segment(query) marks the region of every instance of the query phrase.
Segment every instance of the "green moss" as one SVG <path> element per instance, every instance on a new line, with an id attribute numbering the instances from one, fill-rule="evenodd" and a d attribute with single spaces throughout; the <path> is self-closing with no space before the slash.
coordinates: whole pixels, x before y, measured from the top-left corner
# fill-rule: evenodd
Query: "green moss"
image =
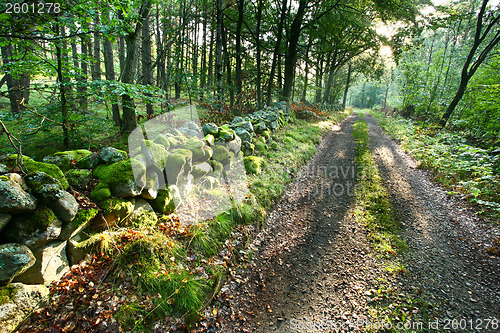
<path id="1" fill-rule="evenodd" d="M 188 140 L 182 144 L 182 147 L 191 151 L 193 160 L 206 160 L 206 153 L 204 147 L 204 143 L 200 140 L 196 138 L 193 137 Z"/>
<path id="2" fill-rule="evenodd" d="M 76 228 L 88 222 L 97 216 L 98 210 L 94 208 L 88 208 L 90 209 L 85 209 L 79 210 L 77 214 L 74 219 L 70 222 L 72 226 L 72 227 Z"/>
<path id="3" fill-rule="evenodd" d="M 12 299 L 16 294 L 18 291 L 20 289 L 10 284 L 0 288 L 0 305 L 2 305 L 11 301 L 12 301 Z"/>
<path id="4" fill-rule="evenodd" d="M 268 140 L 271 136 L 271 132 L 268 130 L 265 131 L 261 133 L 263 134 L 261 134 L 264 139 L 265 137 L 265 140 Z"/>
<path id="5" fill-rule="evenodd" d="M 250 174 L 252 174 L 257 175 L 261 173 L 262 167 L 264 163 L 264 159 L 260 157 L 252 156 L 247 156 L 243 158 L 244 162 L 244 163 L 246 171 Z"/>
<path id="6" fill-rule="evenodd" d="M 23 162 L 27 169 L 28 169 L 29 173 L 33 173 L 39 171 L 44 172 L 50 176 L 58 180 L 65 190 L 69 188 L 69 184 L 62 171 L 58 166 L 53 164 L 35 161 L 27 156 L 23 156 Z M 17 158 L 17 154 L 12 154 L 7 157 L 6 161 L 11 166 L 15 166 Z"/>
<path id="7" fill-rule="evenodd" d="M 101 165 L 94 170 L 94 176 L 102 181 L 106 183 L 110 186 L 127 183 L 131 179 L 134 177 L 132 167 L 137 168 L 138 173 L 145 174 L 146 169 L 144 165 L 136 160 L 127 159 L 125 160 L 108 165 Z"/>
<path id="8" fill-rule="evenodd" d="M 162 145 L 164 149 L 168 151 L 170 147 L 170 141 L 163 135 L 158 135 L 153 141 L 154 143 Z"/>
<path id="9" fill-rule="evenodd" d="M 121 199 L 116 198 L 112 198 L 107 200 L 103 202 L 102 206 L 106 221 L 119 221 L 123 220 L 129 216 L 132 212 L 134 208 L 134 204 L 132 201 Z"/>
<path id="10" fill-rule="evenodd" d="M 153 142 L 148 140 L 144 140 L 144 141 L 146 145 L 150 150 L 153 159 L 153 163 L 157 168 L 162 169 L 165 167 L 166 161 L 168 157 L 168 152 L 163 145 L 159 144 Z"/>
<path id="11" fill-rule="evenodd" d="M 255 144 L 255 148 L 259 153 L 264 154 L 268 151 L 268 146 L 264 143 L 258 142 Z"/>
<path id="12" fill-rule="evenodd" d="M 193 166 L 192 174 L 195 180 L 197 180 L 201 178 L 207 174 L 212 171 L 211 165 L 210 164 L 205 162 L 206 163 L 198 164 Z"/>
<path id="13" fill-rule="evenodd" d="M 224 167 L 222 163 L 218 161 L 212 160 L 211 162 L 210 160 L 214 175 L 218 176 L 221 175 L 224 170 Z"/>
<path id="14" fill-rule="evenodd" d="M 41 231 L 46 230 L 48 226 L 57 222 L 57 218 L 53 211 L 49 208 L 41 205 L 40 204 L 35 211 L 22 215 L 23 217 L 25 229 L 22 231 L 28 233 L 35 233 Z M 7 225 L 6 229 L 11 227 L 11 225 Z"/>
<path id="15" fill-rule="evenodd" d="M 92 171 L 87 169 L 73 169 L 68 171 L 65 175 L 69 183 L 72 187 L 80 188 L 84 188 L 90 183 L 92 175 Z"/>
<path id="16" fill-rule="evenodd" d="M 172 151 L 167 160 L 167 164 L 165 169 L 168 176 L 174 177 L 184 172 L 185 168 L 188 167 L 190 168 L 190 165 L 192 161 L 192 151 L 185 149 L 176 149 Z"/>
<path id="17" fill-rule="evenodd" d="M 260 137 L 254 137 L 253 142 L 255 144 L 261 143 L 264 144 L 266 143 L 266 138 L 262 136 L 258 136 Z"/>
<path id="18" fill-rule="evenodd" d="M 205 143 L 206 141 L 209 146 L 214 146 L 215 139 L 213 135 L 212 134 L 208 134 L 204 137 Z"/>
<path id="19" fill-rule="evenodd" d="M 230 129 L 229 125 L 226 124 L 226 125 L 221 126 L 217 135 L 218 139 L 225 142 L 228 142 L 234 139 L 236 134 L 235 134 L 234 130 Z"/>
<path id="20" fill-rule="evenodd" d="M 101 202 L 111 197 L 111 192 L 108 184 L 102 181 L 98 183 L 98 184 L 91 193 L 90 195 L 91 199 L 97 202 Z"/>
<path id="21" fill-rule="evenodd" d="M 170 214 L 174 212 L 175 210 L 175 205 L 173 195 L 171 191 L 171 190 L 170 186 L 169 189 L 165 189 L 158 191 L 158 194 L 156 198 L 152 202 L 151 200 L 151 205 L 155 211 L 165 214 Z"/>
<path id="22" fill-rule="evenodd" d="M 229 158 L 229 152 L 225 147 L 220 145 L 215 145 L 217 146 L 213 147 L 213 157 L 212 155 L 213 160 L 219 161 L 223 161 Z"/>
<path id="23" fill-rule="evenodd" d="M 81 160 L 91 155 L 92 153 L 91 151 L 84 149 L 75 150 L 58 152 L 51 155 L 44 157 L 44 162 L 45 162 L 57 165 L 61 170 L 66 171 L 70 170 L 73 166 L 73 162 Z"/>

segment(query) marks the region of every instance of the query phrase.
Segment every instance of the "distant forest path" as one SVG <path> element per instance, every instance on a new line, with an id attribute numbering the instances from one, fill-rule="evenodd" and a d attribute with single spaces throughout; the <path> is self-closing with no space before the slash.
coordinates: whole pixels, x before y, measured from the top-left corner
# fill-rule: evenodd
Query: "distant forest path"
<path id="1" fill-rule="evenodd" d="M 332 129 L 323 139 L 315 156 L 299 173 L 267 220 L 267 226 L 250 246 L 255 252 L 249 264 L 233 274 L 221 290 L 218 300 L 222 305 L 218 311 L 213 311 L 203 324 L 210 332 L 324 332 L 365 331 L 367 327 L 363 323 L 371 323 L 370 309 L 373 299 L 373 290 L 379 289 L 382 279 L 398 292 L 416 293 L 431 304 L 440 317 L 440 328 L 444 328 L 446 319 L 473 320 L 473 324 L 482 324 L 480 332 L 495 331 L 492 326 L 485 330 L 485 322 L 479 323 L 478 319 L 500 318 L 500 259 L 487 255 L 485 248 L 493 236 L 498 238 L 498 230 L 490 229 L 461 202 L 449 197 L 446 192 L 430 181 L 428 173 L 415 167 L 415 162 L 408 156 L 377 126 L 374 118 L 369 115 L 363 118 L 369 125 L 372 154 L 383 178 L 390 197 L 403 224 L 402 237 L 409 247 L 401 261 L 405 266 L 405 274 L 392 275 L 385 268 L 384 263 L 370 247 L 365 228 L 355 221 L 353 187 L 356 180 L 355 163 L 355 144 L 352 137 L 353 123 L 361 118 L 354 114 Z M 461 331 L 477 331 L 473 328 Z"/>

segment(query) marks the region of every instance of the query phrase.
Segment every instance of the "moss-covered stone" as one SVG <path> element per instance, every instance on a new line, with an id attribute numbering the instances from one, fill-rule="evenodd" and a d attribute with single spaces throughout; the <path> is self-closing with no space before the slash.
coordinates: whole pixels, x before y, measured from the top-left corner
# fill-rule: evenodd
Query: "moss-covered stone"
<path id="1" fill-rule="evenodd" d="M 158 219 L 152 207 L 147 201 L 143 199 L 138 199 L 140 200 L 136 200 L 135 206 L 133 211 L 127 219 L 123 221 L 122 225 L 129 226 L 137 228 L 148 227 L 154 226 L 158 221 Z"/>
<path id="2" fill-rule="evenodd" d="M 221 162 L 213 160 L 211 160 L 211 164 L 213 171 L 213 172 L 215 176 L 221 176 L 223 171 L 224 171 L 224 166 Z"/>
<path id="3" fill-rule="evenodd" d="M 116 163 L 120 161 L 125 160 L 127 157 L 127 152 L 113 147 L 106 147 L 101 150 L 100 155 L 104 163 L 109 164 Z"/>
<path id="4" fill-rule="evenodd" d="M 234 138 L 236 134 L 227 124 L 220 127 L 217 136 L 220 141 L 228 142 L 234 139 Z"/>
<path id="5" fill-rule="evenodd" d="M 98 210 L 94 208 L 90 208 L 88 209 L 83 209 L 79 211 L 73 220 L 69 223 L 63 226 L 61 233 L 58 238 L 61 240 L 66 240 L 71 238 L 84 229 L 89 226 L 92 221 L 98 214 Z"/>
<path id="6" fill-rule="evenodd" d="M 92 177 L 92 171 L 88 169 L 73 169 L 68 171 L 65 175 L 69 183 L 72 187 L 77 189 L 79 190 L 83 190 L 90 184 Z"/>
<path id="7" fill-rule="evenodd" d="M 223 161 L 229 158 L 229 151 L 224 146 L 220 145 L 217 145 L 213 147 L 213 154 L 212 159 L 218 161 Z"/>
<path id="8" fill-rule="evenodd" d="M 169 149 L 174 149 L 178 147 L 179 146 L 179 142 L 180 142 L 176 137 L 170 136 L 172 137 L 168 137 L 167 139 L 169 143 Z"/>
<path id="9" fill-rule="evenodd" d="M 193 165 L 192 174 L 194 178 L 195 182 L 196 181 L 203 177 L 212 171 L 212 167 L 211 166 L 208 162 L 204 162 L 204 163 Z"/>
<path id="10" fill-rule="evenodd" d="M 202 130 L 205 136 L 206 135 L 210 134 L 216 137 L 219 130 L 218 126 L 216 124 L 210 123 L 206 123 L 208 124 L 203 125 Z"/>
<path id="11" fill-rule="evenodd" d="M 252 174 L 256 175 L 261 173 L 264 160 L 263 158 L 255 156 L 247 156 L 243 158 L 244 162 L 244 163 L 246 171 L 250 174 Z"/>
<path id="12" fill-rule="evenodd" d="M 133 210 L 135 205 L 133 200 L 127 200 L 115 198 L 105 200 L 102 205 L 103 211 L 103 215 L 108 224 L 111 225 L 119 222 L 127 218 L 131 214 Z"/>
<path id="13" fill-rule="evenodd" d="M 80 160 L 85 158 L 91 155 L 92 153 L 91 151 L 84 149 L 77 149 L 79 150 L 74 150 L 58 152 L 43 158 L 43 162 L 57 165 L 61 170 L 65 172 L 73 168 L 73 164 Z"/>
<path id="14" fill-rule="evenodd" d="M 94 176 L 108 184 L 111 188 L 112 186 L 122 184 L 126 184 L 130 179 L 134 179 L 134 173 L 132 168 L 137 168 L 138 173 L 141 174 L 141 173 L 145 175 L 146 169 L 144 165 L 136 160 L 127 159 L 122 161 L 108 165 L 101 165 L 94 170 Z"/>
<path id="15" fill-rule="evenodd" d="M 249 142 L 244 142 L 242 146 L 242 151 L 245 156 L 250 156 L 254 154 L 255 149 L 255 145 Z"/>
<path id="16" fill-rule="evenodd" d="M 191 151 L 192 153 L 192 159 L 195 161 L 203 160 L 207 160 L 203 141 L 197 138 L 193 137 L 188 140 L 182 144 L 182 147 Z"/>
<path id="17" fill-rule="evenodd" d="M 96 202 L 102 202 L 107 199 L 111 197 L 111 191 L 108 184 L 103 181 L 100 181 L 90 194 L 91 199 Z"/>
<path id="18" fill-rule="evenodd" d="M 185 149 L 173 149 L 167 160 L 167 164 L 165 169 L 167 175 L 168 183 L 173 184 L 177 184 L 177 179 L 180 174 L 186 174 L 190 172 L 192 167 L 192 151 Z"/>
<path id="19" fill-rule="evenodd" d="M 152 162 L 154 166 L 161 170 L 165 168 L 166 163 L 168 156 L 168 152 L 163 145 L 156 143 L 153 141 L 148 140 L 144 140 L 145 145 L 148 147 L 151 153 L 152 158 Z"/>
<path id="20" fill-rule="evenodd" d="M 264 139 L 265 137 L 265 141 L 266 140 L 270 139 L 271 135 L 271 132 L 268 130 L 265 131 L 261 133 L 263 134 L 261 134 Z"/>
<path id="21" fill-rule="evenodd" d="M 51 209 L 40 204 L 34 212 L 14 216 L 11 222 L 6 226 L 2 232 L 3 239 L 8 242 L 24 244 L 31 248 L 36 248 L 45 244 L 49 241 L 58 237 L 61 231 L 62 224 Z"/>
<path id="22" fill-rule="evenodd" d="M 210 146 L 214 146 L 215 142 L 215 137 L 211 134 L 207 134 L 204 138 L 205 142 Z"/>
<path id="23" fill-rule="evenodd" d="M 265 144 L 266 142 L 266 138 L 262 136 L 258 136 L 260 137 L 255 137 L 253 141 L 254 144 L 260 143 Z"/>
<path id="24" fill-rule="evenodd" d="M 14 284 L 8 284 L 8 285 L 1 287 L 0 288 L 0 305 L 2 305 L 6 303 L 11 302 L 13 297 L 17 294 L 18 289 L 20 288 Z"/>
<path id="25" fill-rule="evenodd" d="M 38 171 L 41 171 L 58 180 L 63 187 L 63 189 L 69 189 L 69 184 L 67 180 L 64 175 L 64 174 L 58 166 L 53 164 L 35 161 L 27 156 L 23 156 L 23 162 L 26 167 L 30 173 L 34 173 Z M 17 154 L 11 154 L 6 158 L 6 162 L 12 166 L 16 165 Z"/>
<path id="26" fill-rule="evenodd" d="M 151 205 L 155 211 L 165 214 L 170 214 L 174 212 L 176 208 L 176 204 L 174 198 L 176 195 L 180 200 L 180 195 L 179 190 L 176 185 L 172 185 L 167 188 L 159 191 L 156 199 L 151 201 Z"/>
<path id="27" fill-rule="evenodd" d="M 90 155 L 77 161 L 76 166 L 77 168 L 84 169 L 93 169 L 103 163 L 103 161 L 100 154 L 95 152 Z"/>
<path id="28" fill-rule="evenodd" d="M 167 138 L 166 136 L 162 135 L 158 135 L 153 141 L 154 143 L 162 145 L 164 149 L 168 151 L 170 148 L 170 142 Z"/>

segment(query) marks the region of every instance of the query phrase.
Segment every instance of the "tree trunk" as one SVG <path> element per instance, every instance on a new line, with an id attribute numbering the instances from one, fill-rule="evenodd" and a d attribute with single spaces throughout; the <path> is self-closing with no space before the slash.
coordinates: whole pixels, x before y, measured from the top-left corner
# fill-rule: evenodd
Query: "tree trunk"
<path id="1" fill-rule="evenodd" d="M 232 110 L 234 103 L 234 87 L 232 81 L 232 73 L 228 45 L 227 30 L 224 26 L 224 24 L 222 24 L 222 42 L 224 53 L 224 60 L 226 68 L 226 82 L 229 90 L 230 98 L 229 108 Z"/>
<path id="2" fill-rule="evenodd" d="M 111 81 L 115 81 L 116 77 L 114 67 L 113 50 L 113 46 L 110 40 L 105 37 L 103 41 L 104 50 L 104 54 L 105 70 L 106 80 Z M 118 103 L 117 97 L 113 96 L 112 108 L 112 112 L 113 120 L 116 126 L 120 126 L 121 120 Z M 106 21 L 108 22 L 110 21 L 109 12 L 107 9 L 103 14 L 104 14 Z"/>
<path id="3" fill-rule="evenodd" d="M 100 23 L 100 19 L 98 14 L 96 14 L 94 22 L 94 30 L 93 55 L 93 62 L 92 79 L 93 81 L 102 79 L 101 78 L 101 68 L 100 45 L 100 34 L 99 29 Z"/>
<path id="4" fill-rule="evenodd" d="M 222 23 L 223 18 L 222 14 L 222 0 L 216 0 L 216 41 L 215 68 L 216 84 L 217 86 L 216 91 L 216 95 L 218 103 L 218 110 L 222 112 L 222 97 L 223 99 L 222 92 L 223 94 L 222 87 L 222 27 L 223 21 Z"/>
<path id="5" fill-rule="evenodd" d="M 235 76 L 236 74 L 235 81 L 236 95 L 239 96 L 242 91 L 242 53 L 241 40 L 241 36 L 243 21 L 244 4 L 244 0 L 238 0 L 238 18 L 235 36 L 236 41 L 235 42 L 236 61 L 235 68 Z M 238 98 L 239 101 L 239 97 Z"/>
<path id="6" fill-rule="evenodd" d="M 58 81 L 62 84 L 59 85 L 60 98 L 61 104 L 60 103 L 62 119 L 63 141 L 63 145 L 65 149 L 69 149 L 69 140 L 68 117 L 68 109 L 67 92 L 68 86 L 64 82 L 66 81 L 63 75 L 64 67 L 63 63 L 64 61 L 62 51 L 61 39 L 54 43 L 56 51 L 57 68 L 56 68 Z M 62 35 L 60 27 L 61 22 L 55 22 L 55 32 L 57 36 Z"/>
<path id="7" fill-rule="evenodd" d="M 21 89 L 20 80 L 14 78 L 10 73 L 5 75 L 7 84 L 9 100 L 10 100 L 11 111 L 14 115 L 18 114 L 23 110 L 22 101 L 23 98 Z M 12 55 L 13 45 L 9 43 L 9 44 L 5 46 L 1 46 L 2 60 L 4 65 L 11 63 Z"/>
<path id="8" fill-rule="evenodd" d="M 261 47 L 260 42 L 261 26 L 262 16 L 263 4 L 263 0 L 258 1 L 256 24 L 256 69 L 257 73 L 256 82 L 257 106 L 257 109 L 260 110 L 262 106 L 262 85 L 261 54 Z"/>
<path id="9" fill-rule="evenodd" d="M 285 60 L 284 83 L 282 95 L 285 101 L 289 101 L 291 93 L 295 74 L 295 69 L 297 58 L 299 37 L 302 30 L 302 24 L 305 13 L 306 7 L 308 1 L 306 0 L 299 1 L 299 6 L 297 10 L 297 13 L 292 23 L 290 30 L 290 35 L 288 44 L 288 48 L 285 56 Z"/>
<path id="10" fill-rule="evenodd" d="M 142 31 L 142 46 L 141 50 L 142 54 L 142 66 L 143 80 L 142 84 L 147 85 L 153 85 L 153 77 L 151 68 L 152 64 L 151 55 L 151 44 L 150 31 L 149 16 L 146 16 L 143 22 Z M 152 116 L 154 113 L 153 105 L 150 103 L 146 103 L 146 109 L 147 115 Z M 151 97 L 150 93 L 145 95 Z"/>
<path id="11" fill-rule="evenodd" d="M 138 59 L 138 36 L 142 28 L 142 23 L 149 14 L 151 3 L 149 0 L 144 0 L 139 11 L 139 18 L 134 31 L 125 36 L 127 46 L 127 50 L 122 79 L 122 83 L 134 83 L 134 81 L 136 74 Z M 122 97 L 122 108 L 123 112 L 122 121 L 122 131 L 126 133 L 130 133 L 136 128 L 137 124 L 134 101 L 132 96 L 128 94 L 124 94 Z"/>
<path id="12" fill-rule="evenodd" d="M 349 87 L 351 79 L 352 67 L 351 63 L 349 62 L 348 66 L 348 70 L 346 82 L 346 86 L 344 92 L 342 104 L 343 109 L 345 109 L 346 105 L 346 101 Z M 386 95 L 387 97 L 387 94 Z M 385 106 L 384 107 L 385 109 Z"/>
<path id="13" fill-rule="evenodd" d="M 125 66 L 125 59 L 126 51 L 125 47 L 126 45 L 125 38 L 124 36 L 120 36 L 118 40 L 119 40 L 119 54 L 120 72 L 120 76 L 124 75 L 122 74 Z"/>
<path id="14" fill-rule="evenodd" d="M 287 0 L 283 0 L 281 12 L 280 19 L 277 29 L 277 34 L 275 47 L 274 49 L 272 62 L 271 67 L 270 75 L 267 88 L 267 101 L 266 103 L 269 107 L 272 103 L 272 91 L 274 78 L 276 70 L 277 62 L 278 58 L 281 48 L 281 43 L 283 27 L 287 9 Z"/>
<path id="15" fill-rule="evenodd" d="M 321 98 L 322 90 L 323 74 L 324 70 L 323 69 L 324 56 L 322 53 L 319 57 L 318 62 L 316 66 L 316 88 L 315 99 L 315 103 L 319 104 L 321 102 Z"/>

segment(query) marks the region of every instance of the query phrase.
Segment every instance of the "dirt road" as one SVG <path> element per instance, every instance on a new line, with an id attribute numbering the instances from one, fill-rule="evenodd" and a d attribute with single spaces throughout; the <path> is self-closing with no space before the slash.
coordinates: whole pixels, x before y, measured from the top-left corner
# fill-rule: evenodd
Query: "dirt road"
<path id="1" fill-rule="evenodd" d="M 323 140 L 316 155 L 301 171 L 268 218 L 266 229 L 261 232 L 251 246 L 254 251 L 251 263 L 235 272 L 222 289 L 217 303 L 218 311 L 209 310 L 210 315 L 206 322 L 208 332 L 318 332 L 363 331 L 371 319 L 368 310 L 372 296 L 370 291 L 379 286 L 382 280 L 392 284 L 396 290 L 412 292 L 416 290 L 433 305 L 439 316 L 441 329 L 447 319 L 472 319 L 475 326 L 464 331 L 494 332 L 494 326 L 485 327 L 487 318 L 500 317 L 500 259 L 490 256 L 484 251 L 497 230 L 491 230 L 461 202 L 451 198 L 438 186 L 431 182 L 426 172 L 415 168 L 415 162 L 401 151 L 396 144 L 381 131 L 371 116 L 365 118 L 369 125 L 372 152 L 380 170 L 391 198 L 404 225 L 403 238 L 410 246 L 402 261 L 408 273 L 395 278 L 385 270 L 384 261 L 378 258 L 369 245 L 364 227 L 355 222 L 353 214 L 354 198 L 352 194 L 356 176 L 354 160 L 355 146 L 352 137 L 353 123 L 358 119 L 357 115 L 352 115 L 328 134 Z"/>

